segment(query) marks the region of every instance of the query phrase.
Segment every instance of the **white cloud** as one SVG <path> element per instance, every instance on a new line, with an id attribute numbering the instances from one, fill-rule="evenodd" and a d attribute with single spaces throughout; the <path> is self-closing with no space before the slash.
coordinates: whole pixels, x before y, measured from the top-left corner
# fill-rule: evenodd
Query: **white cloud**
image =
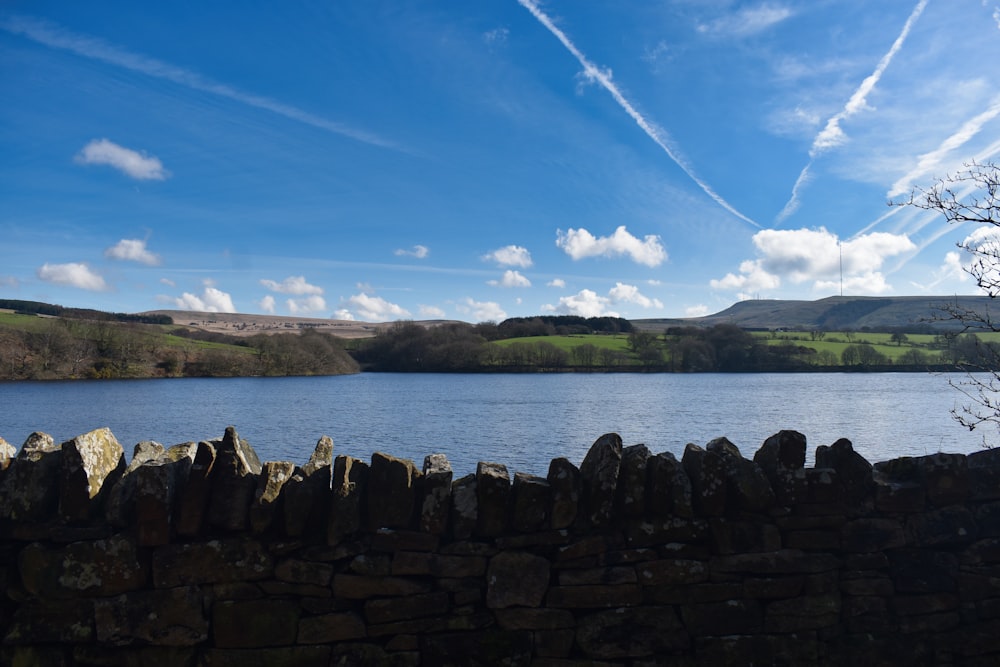
<path id="1" fill-rule="evenodd" d="M 104 257 L 114 259 L 138 262 L 150 266 L 155 266 L 161 264 L 161 258 L 147 249 L 145 241 L 137 239 L 122 239 L 115 245 L 106 249 L 104 253 Z"/>
<path id="2" fill-rule="evenodd" d="M 438 307 L 426 305 L 418 305 L 418 311 L 421 317 L 429 319 L 443 319 L 446 315 L 445 311 Z"/>
<path id="3" fill-rule="evenodd" d="M 312 295 L 304 298 L 296 299 L 289 299 L 285 302 L 291 315 L 308 315 L 325 310 L 327 307 L 324 297 L 317 295 Z"/>
<path id="4" fill-rule="evenodd" d="M 562 279 L 556 278 L 547 283 L 547 286 L 551 287 L 560 288 L 566 288 L 566 282 Z"/>
<path id="5" fill-rule="evenodd" d="M 817 280 L 814 286 L 816 290 L 828 292 L 836 292 L 843 288 L 844 293 L 862 294 L 866 295 L 890 293 L 893 288 L 886 281 L 884 275 L 879 272 L 865 272 L 867 273 L 845 276 L 842 286 L 839 280 Z"/>
<path id="6" fill-rule="evenodd" d="M 257 303 L 265 313 L 274 314 L 275 310 L 276 302 L 275 298 L 271 295 L 266 295 Z"/>
<path id="7" fill-rule="evenodd" d="M 206 280 L 206 286 L 201 296 L 186 292 L 180 297 L 170 299 L 179 309 L 203 312 L 237 313 L 230 294 L 226 293 L 211 285 Z"/>
<path id="8" fill-rule="evenodd" d="M 36 271 L 38 278 L 46 282 L 95 291 L 103 291 L 109 289 L 103 278 L 83 263 L 52 264 L 46 263 Z"/>
<path id="9" fill-rule="evenodd" d="M 162 284 L 171 287 L 176 287 L 176 283 L 172 280 L 168 278 L 162 278 L 158 281 Z"/>
<path id="10" fill-rule="evenodd" d="M 702 33 L 727 36 L 744 36 L 760 32 L 791 17 L 793 13 L 789 8 L 773 3 L 765 3 L 756 7 L 745 7 L 734 13 L 697 26 L 697 30 Z"/>
<path id="11" fill-rule="evenodd" d="M 565 251 L 574 260 L 598 256 L 627 256 L 637 263 L 652 267 L 656 267 L 667 260 L 667 254 L 657 235 L 647 235 L 641 241 L 627 231 L 626 227 L 623 225 L 618 227 L 612 235 L 607 237 L 596 237 L 587 230 L 582 228 L 577 230 L 572 228 L 565 232 L 557 230 L 556 245 Z"/>
<path id="12" fill-rule="evenodd" d="M 426 258 L 429 254 L 429 248 L 423 245 L 413 245 L 412 249 L 398 249 L 394 251 L 394 255 L 399 256 L 408 256 L 420 259 Z"/>
<path id="13" fill-rule="evenodd" d="M 411 316 L 409 311 L 380 297 L 362 292 L 350 297 L 346 300 L 362 320 L 377 322 L 400 319 L 405 319 Z"/>
<path id="14" fill-rule="evenodd" d="M 260 280 L 260 284 L 272 291 L 279 293 L 297 295 L 322 295 L 325 291 L 320 287 L 309 284 L 303 276 L 289 276 L 280 283 L 272 280 L 264 279 Z"/>
<path id="15" fill-rule="evenodd" d="M 485 261 L 490 261 L 494 262 L 500 266 L 510 266 L 522 268 L 528 268 L 532 266 L 533 262 L 530 253 L 526 248 L 515 245 L 509 245 L 493 251 L 481 257 Z"/>
<path id="16" fill-rule="evenodd" d="M 16 287 L 20 284 L 16 277 L 12 276 L 0 276 L 0 287 Z"/>
<path id="17" fill-rule="evenodd" d="M 356 319 L 349 309 L 339 309 L 333 312 L 333 319 L 353 321 Z"/>
<path id="18" fill-rule="evenodd" d="M 631 303 L 646 309 L 653 308 L 663 309 L 663 304 L 659 299 L 651 298 L 641 294 L 638 287 L 617 282 L 615 286 L 609 292 L 609 297 L 613 303 Z"/>
<path id="19" fill-rule="evenodd" d="M 797 284 L 813 280 L 815 289 L 828 289 L 832 285 L 839 287 L 842 266 L 845 289 L 851 287 L 854 292 L 863 288 L 877 293 L 889 290 L 884 278 L 878 271 L 888 258 L 916 251 L 916 246 L 907 236 L 887 233 L 871 233 L 840 242 L 836 235 L 821 227 L 817 229 L 778 230 L 764 230 L 754 235 L 753 241 L 760 257 L 754 260 L 746 260 L 741 263 L 738 274 L 730 273 L 721 279 L 710 281 L 711 288 L 725 290 L 740 290 L 742 297 L 747 298 L 761 290 L 776 289 L 784 278 Z"/>
<path id="20" fill-rule="evenodd" d="M 600 317 L 605 316 L 616 317 L 621 316 L 616 312 L 609 309 L 611 298 L 603 297 L 588 289 L 583 289 L 577 294 L 560 298 L 557 305 L 548 304 L 541 307 L 543 311 L 554 312 L 559 314 L 574 315 L 585 317 Z"/>
<path id="21" fill-rule="evenodd" d="M 702 317 L 708 315 L 710 311 L 707 306 L 702 304 L 697 305 L 688 307 L 685 310 L 685 317 Z"/>
<path id="22" fill-rule="evenodd" d="M 506 44 L 510 33 L 509 29 L 505 27 L 500 27 L 492 30 L 488 31 L 483 34 L 483 39 L 485 43 L 491 46 L 502 45 Z"/>
<path id="23" fill-rule="evenodd" d="M 78 163 L 88 165 L 105 165 L 110 166 L 137 180 L 165 180 L 169 175 L 158 158 L 115 144 L 107 139 L 90 141 L 75 158 Z"/>
<path id="24" fill-rule="evenodd" d="M 518 287 L 531 287 L 531 281 L 515 270 L 506 270 L 501 280 L 491 280 L 486 283 L 490 285 L 509 288 Z"/>
<path id="25" fill-rule="evenodd" d="M 471 315 L 475 321 L 480 322 L 493 321 L 498 322 L 507 318 L 507 314 L 497 302 L 479 302 L 475 301 L 471 298 L 467 298 L 455 306 L 460 313 Z"/>

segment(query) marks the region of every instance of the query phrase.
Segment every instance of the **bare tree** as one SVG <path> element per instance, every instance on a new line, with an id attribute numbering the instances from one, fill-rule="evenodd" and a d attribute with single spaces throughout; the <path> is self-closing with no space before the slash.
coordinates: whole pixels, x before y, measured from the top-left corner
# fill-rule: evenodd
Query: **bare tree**
<path id="1" fill-rule="evenodd" d="M 968 222 L 1000 227 L 1000 166 L 991 162 L 983 163 L 972 161 L 955 173 L 936 182 L 928 189 L 916 187 L 906 200 L 894 203 L 940 213 L 948 222 L 961 224 Z M 952 410 L 952 414 L 959 423 L 970 430 L 985 426 L 995 428 L 1000 435 L 1000 355 L 995 345 L 982 344 L 971 361 L 967 354 L 962 365 L 967 372 L 964 381 L 948 381 L 969 399 L 969 404 Z M 979 288 L 992 299 L 1000 295 L 1000 231 L 989 230 L 984 233 L 974 233 L 957 245 L 972 257 L 970 263 L 965 269 L 975 280 Z M 1000 323 L 993 321 L 989 308 L 981 310 L 960 306 L 957 298 L 954 303 L 942 305 L 942 319 L 960 323 L 963 332 L 975 331 L 1000 332 Z M 984 445 L 990 446 L 989 440 L 983 435 Z"/>

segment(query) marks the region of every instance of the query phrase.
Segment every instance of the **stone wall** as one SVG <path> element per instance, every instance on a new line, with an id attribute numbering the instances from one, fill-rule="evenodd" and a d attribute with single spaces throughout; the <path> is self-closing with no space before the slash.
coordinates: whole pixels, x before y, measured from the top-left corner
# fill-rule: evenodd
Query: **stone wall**
<path id="1" fill-rule="evenodd" d="M 322 437 L 307 465 L 261 461 L 231 427 L 220 440 L 171 446 L 140 442 L 127 467 L 121 447 L 107 428 L 58 444 L 45 434 L 33 434 L 18 452 L 0 439 L 0 661 L 5 665 L 554 665 L 793 665 L 1000 664 L 1000 450 L 985 450 L 968 456 L 943 454 L 868 464 L 845 439 L 816 450 L 816 468 L 805 468 L 806 440 L 793 430 L 776 433 L 748 460 L 727 439 L 687 447 L 682 459 L 638 445 L 625 447 L 615 433 L 599 437 L 579 467 L 564 459 L 553 460 L 546 478 L 508 472 L 502 464 L 480 463 L 474 473 L 455 479 L 445 456 L 429 455 L 422 465 L 378 453 L 368 462 L 333 454 L 333 442 Z"/>

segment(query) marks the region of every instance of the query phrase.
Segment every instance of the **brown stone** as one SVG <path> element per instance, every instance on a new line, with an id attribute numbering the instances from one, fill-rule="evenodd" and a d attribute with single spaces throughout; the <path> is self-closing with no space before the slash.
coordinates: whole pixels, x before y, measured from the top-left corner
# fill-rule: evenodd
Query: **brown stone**
<path id="1" fill-rule="evenodd" d="M 134 446 L 132 458 L 120 478 L 108 489 L 104 509 L 104 515 L 109 524 L 119 528 L 133 525 L 135 508 L 134 485 L 135 480 L 134 473 L 143 465 L 158 458 L 164 453 L 165 449 L 161 444 L 153 441 L 141 441 Z"/>
<path id="2" fill-rule="evenodd" d="M 549 483 L 552 501 L 550 527 L 557 530 L 568 528 L 573 524 L 577 516 L 579 506 L 581 489 L 581 481 L 579 469 L 567 459 L 562 457 L 551 460 L 546 478 Z"/>
<path id="3" fill-rule="evenodd" d="M 517 606 L 532 607 L 540 606 L 549 587 L 550 569 L 549 560 L 526 552 L 502 552 L 490 560 L 487 576 L 487 590 L 486 601 L 487 607 L 497 609 Z"/>
<path id="4" fill-rule="evenodd" d="M 325 614 L 301 619 L 299 623 L 298 636 L 297 640 L 299 644 L 323 644 L 363 638 L 367 636 L 367 629 L 363 620 L 359 615 L 352 612 Z"/>
<path id="5" fill-rule="evenodd" d="M 666 559 L 642 563 L 635 568 L 639 581 L 643 586 L 664 585 L 692 584 L 707 581 L 709 573 L 705 563 L 696 560 L 674 559 Z"/>
<path id="6" fill-rule="evenodd" d="M 528 631 L 509 631 L 487 630 L 486 631 L 431 634 L 424 637 L 421 654 L 422 664 L 429 665 L 503 665 L 520 666 L 538 663 L 532 662 L 532 633 Z"/>
<path id="7" fill-rule="evenodd" d="M 551 503 L 551 491 L 548 481 L 544 478 L 517 472 L 514 476 L 512 492 L 513 499 L 512 506 L 512 526 L 516 531 L 528 532 L 541 531 L 549 525 L 548 511 Z"/>
<path id="8" fill-rule="evenodd" d="M 94 639 L 94 614 L 93 603 L 89 600 L 70 599 L 68 600 L 30 600 L 18 606 L 14 612 L 9 625 L 3 631 L 2 641 L 4 645 L 35 645 L 53 643 L 87 643 Z"/>
<path id="9" fill-rule="evenodd" d="M 249 508 L 253 498 L 262 466 L 256 453 L 248 443 L 239 437 L 234 427 L 229 426 L 216 448 L 216 457 L 212 473 L 212 485 L 207 517 L 209 525 L 227 531 L 242 531 L 248 527 Z"/>
<path id="10" fill-rule="evenodd" d="M 634 517 L 643 517 L 646 512 L 646 501 L 648 481 L 648 463 L 651 457 L 649 449 L 643 443 L 623 448 L 616 492 L 617 496 L 616 502 L 617 510 L 621 516 Z"/>
<path id="11" fill-rule="evenodd" d="M 972 512 L 968 508 L 958 505 L 951 505 L 946 507 L 928 512 L 910 515 L 907 520 L 906 531 L 911 538 L 911 543 L 916 546 L 958 545 L 971 542 L 978 537 L 978 528 Z"/>
<path id="12" fill-rule="evenodd" d="M 294 558 L 288 558 L 278 563 L 275 567 L 274 575 L 276 579 L 284 582 L 296 584 L 308 584 L 325 587 L 330 585 L 333 574 L 333 566 L 327 563 L 316 562 Z"/>
<path id="13" fill-rule="evenodd" d="M 391 596 L 398 597 L 423 594 L 429 592 L 431 587 L 428 582 L 400 577 L 384 576 L 371 576 L 344 574 L 336 574 L 333 579 L 334 597 L 345 599 L 367 599 L 380 596 Z"/>
<path id="14" fill-rule="evenodd" d="M 354 662 L 331 662 L 333 651 L 331 646 L 294 646 L 271 648 L 267 647 L 250 649 L 224 649 L 220 648 L 205 650 L 201 664 L 211 667 L 272 667 L 278 665 L 282 667 L 325 667 L 331 664 L 365 665 L 376 663 Z M 342 648 L 339 644 L 338 651 Z"/>
<path id="15" fill-rule="evenodd" d="M 758 464 L 743 457 L 738 448 L 726 438 L 718 438 L 706 444 L 706 450 L 717 455 L 722 459 L 727 485 L 727 502 L 732 503 L 737 511 L 756 513 L 764 512 L 774 504 L 775 496 L 768 479 Z"/>
<path id="16" fill-rule="evenodd" d="M 511 482 L 507 468 L 503 464 L 487 462 L 479 462 L 477 466 L 476 479 L 477 507 L 478 508 L 476 533 L 485 537 L 494 537 L 502 535 L 507 531 L 508 518 L 510 510 Z"/>
<path id="17" fill-rule="evenodd" d="M 921 481 L 920 463 L 912 457 L 902 457 L 893 460 L 876 463 L 873 468 L 873 478 L 875 485 L 875 507 L 880 511 L 888 513 L 903 513 L 923 511 L 925 503 L 925 489 Z"/>
<path id="18" fill-rule="evenodd" d="M 85 521 L 101 509 L 102 492 L 112 487 L 122 475 L 126 467 L 123 449 L 109 429 L 105 427 L 76 437 L 62 444 L 62 468 L 60 492 L 60 513 L 64 519 L 75 521 Z"/>
<path id="19" fill-rule="evenodd" d="M 806 438 L 803 434 L 790 430 L 783 430 L 768 438 L 754 455 L 753 460 L 760 468 L 769 481 L 778 503 L 787 506 L 799 503 L 802 484 L 801 472 L 804 467 L 807 443 Z"/>
<path id="20" fill-rule="evenodd" d="M 1000 499 L 1000 448 L 993 448 L 972 453 L 966 457 L 969 480 L 969 492 L 971 498 L 979 501 Z"/>
<path id="21" fill-rule="evenodd" d="M 843 550 L 850 552 L 879 552 L 904 546 L 906 542 L 902 524 L 890 519 L 874 518 L 863 518 L 846 523 L 841 532 Z"/>
<path id="22" fill-rule="evenodd" d="M 857 507 L 866 503 L 874 495 L 875 485 L 873 478 L 873 467 L 866 459 L 855 451 L 850 440 L 841 438 L 829 446 L 819 446 L 816 451 L 816 467 L 836 470 L 839 483 L 844 487 L 847 504 L 853 507 Z"/>
<path id="23" fill-rule="evenodd" d="M 333 440 L 324 434 L 318 441 L 306 465 L 296 469 L 294 473 L 284 486 L 282 494 L 284 498 L 284 527 L 286 535 L 293 537 L 324 535 L 327 529 L 332 482 Z"/>
<path id="24" fill-rule="evenodd" d="M 478 520 L 478 499 L 476 475 L 473 473 L 453 481 L 452 488 L 452 502 L 450 514 L 450 524 L 452 535 L 456 540 L 468 539 L 474 533 Z"/>
<path id="25" fill-rule="evenodd" d="M 296 467 L 293 463 L 285 461 L 269 461 L 263 464 L 261 473 L 257 479 L 257 486 L 249 510 L 249 520 L 252 531 L 257 534 L 262 534 L 271 529 L 277 519 L 283 518 L 283 504 L 284 498 L 281 492 L 286 483 L 290 480 L 295 472 Z"/>
<path id="26" fill-rule="evenodd" d="M 663 452 L 651 458 L 648 463 L 649 485 L 647 504 L 651 514 L 655 516 L 668 516 L 672 515 L 689 518 L 693 516 L 693 503 L 691 483 L 680 461 L 671 452 Z"/>
<path id="27" fill-rule="evenodd" d="M 806 631 L 832 627 L 839 623 L 841 610 L 841 598 L 839 593 L 821 595 L 803 596 L 770 602 L 766 608 L 765 632 L 781 633 Z"/>
<path id="28" fill-rule="evenodd" d="M 49 599 L 87 596 L 100 597 L 116 595 L 141 588 L 147 582 L 147 569 L 139 562 L 138 551 L 134 541 L 120 535 L 106 539 L 76 542 L 59 548 L 50 548 L 37 543 L 29 544 L 20 553 L 18 561 L 24 587 L 32 595 Z"/>
<path id="29" fill-rule="evenodd" d="M 558 583 L 562 586 L 572 586 L 602 584 L 634 584 L 639 582 L 635 568 L 630 566 L 611 566 L 594 568 L 562 570 L 558 572 Z"/>
<path id="30" fill-rule="evenodd" d="M 139 546 L 157 546 L 169 543 L 171 538 L 176 501 L 185 491 L 199 447 L 193 443 L 185 443 L 171 448 L 157 457 L 138 467 L 131 476 L 135 506 L 135 514 Z"/>
<path id="31" fill-rule="evenodd" d="M 589 524 L 597 528 L 603 528 L 610 524 L 613 517 L 619 473 L 622 459 L 622 440 L 618 434 L 611 433 L 600 436 L 592 445 L 580 467 L 582 497 L 582 506 L 586 508 L 584 516 Z"/>
<path id="32" fill-rule="evenodd" d="M 212 487 L 211 483 L 216 457 L 216 450 L 213 444 L 204 441 L 198 443 L 195 455 L 184 490 L 178 501 L 176 511 L 176 533 L 181 536 L 192 537 L 201 534 L 206 522 L 206 516 Z"/>
<path id="33" fill-rule="evenodd" d="M 40 522 L 50 518 L 58 507 L 63 453 L 59 445 L 54 444 L 52 437 L 44 433 L 36 432 L 30 435 L 0 480 L 0 517 L 20 521 Z"/>
<path id="34" fill-rule="evenodd" d="M 369 466 L 361 460 L 347 456 L 337 456 L 334 462 L 333 471 L 333 483 L 327 531 L 327 540 L 330 545 L 337 545 L 347 536 L 357 532 L 361 527 L 369 478 Z"/>
<path id="35" fill-rule="evenodd" d="M 576 624 L 575 618 L 570 611 L 559 609 L 533 608 L 510 608 L 506 609 L 496 609 L 494 612 L 498 625 L 505 630 L 549 630 L 574 628 Z"/>
<path id="36" fill-rule="evenodd" d="M 221 648 L 251 648 L 285 646 L 296 644 L 300 612 L 299 607 L 292 600 L 272 599 L 260 599 L 262 600 L 218 601 L 212 605 L 212 633 L 215 646 Z"/>
<path id="37" fill-rule="evenodd" d="M 756 600 L 729 599 L 724 601 L 681 605 L 681 615 L 687 631 L 692 635 L 701 637 L 750 634 L 760 632 L 764 621 L 762 605 Z"/>
<path id="38" fill-rule="evenodd" d="M 772 524 L 746 521 L 736 521 L 724 519 L 711 519 L 709 523 L 713 546 L 716 553 L 721 554 L 764 552 L 776 551 L 782 547 L 782 537 L 777 527 Z"/>
<path id="39" fill-rule="evenodd" d="M 398 598 L 383 598 L 366 601 L 364 606 L 365 616 L 369 624 L 379 624 L 439 615 L 447 612 L 449 608 L 449 595 L 445 592 L 440 591 L 410 595 Z"/>
<path id="40" fill-rule="evenodd" d="M 686 649 L 690 642 L 688 635 L 680 621 L 673 607 L 647 607 L 598 612 L 584 617 L 580 620 L 576 634 L 576 642 L 587 657 L 601 659 L 640 658 L 659 656 Z"/>
<path id="41" fill-rule="evenodd" d="M 619 585 L 561 586 L 550 587 L 546 600 L 546 606 L 553 608 L 591 608 L 595 609 L 613 607 L 626 607 L 640 605 L 642 598 L 641 588 L 635 584 L 623 584 Z"/>
<path id="42" fill-rule="evenodd" d="M 726 466 L 721 456 L 714 452 L 709 452 L 697 445 L 690 443 L 686 445 L 682 460 L 683 467 L 691 483 L 695 511 L 698 515 L 708 517 L 721 516 L 725 513 L 727 498 Z"/>
<path id="43" fill-rule="evenodd" d="M 274 567 L 272 557 L 259 542 L 246 538 L 231 538 L 200 543 L 174 544 L 156 548 L 153 552 L 152 564 L 154 585 L 158 588 L 165 588 L 195 584 L 255 581 L 271 577 Z"/>
<path id="44" fill-rule="evenodd" d="M 394 457 L 380 452 L 372 454 L 368 481 L 367 498 L 368 526 L 373 530 L 380 528 L 405 528 L 409 526 L 414 514 L 416 499 L 414 482 L 418 473 L 412 460 Z"/>
<path id="45" fill-rule="evenodd" d="M 783 549 L 774 552 L 728 555 L 711 559 L 710 568 L 713 573 L 735 573 L 740 572 L 756 574 L 809 574 L 836 570 L 839 566 L 839 559 L 831 554 L 811 553 L 790 549 Z"/>
<path id="46" fill-rule="evenodd" d="M 423 468 L 423 497 L 420 509 L 420 529 L 431 534 L 440 535 L 444 534 L 447 530 L 452 490 L 453 472 L 447 457 L 443 454 L 433 454 L 425 457 Z"/>
<path id="47" fill-rule="evenodd" d="M 193 646 L 208 640 L 208 621 L 205 615 L 203 597 L 199 588 L 191 586 L 149 591 L 138 591 L 95 601 L 94 609 L 98 642 L 117 646 L 146 643 L 163 646 Z"/>

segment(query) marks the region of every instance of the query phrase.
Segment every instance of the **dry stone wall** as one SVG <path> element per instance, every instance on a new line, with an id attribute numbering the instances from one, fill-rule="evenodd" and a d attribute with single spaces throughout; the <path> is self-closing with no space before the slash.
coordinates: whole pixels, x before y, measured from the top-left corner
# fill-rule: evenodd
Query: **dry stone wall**
<path id="1" fill-rule="evenodd" d="M 844 440 L 816 449 L 816 466 L 807 469 L 805 436 L 787 430 L 770 437 L 750 459 L 725 438 L 687 447 L 681 459 L 637 445 L 626 447 L 615 433 L 598 438 L 581 464 L 555 458 L 546 477 L 513 474 L 497 463 L 480 463 L 475 472 L 456 479 L 444 455 L 430 455 L 420 466 L 379 452 L 368 462 L 334 454 L 331 440 L 320 439 L 308 463 L 262 462 L 231 426 L 220 440 L 176 445 L 139 443 L 127 467 L 121 446 L 106 428 L 58 444 L 37 432 L 18 451 L 0 438 L 0 661 L 5 665 L 302 665 L 1000 665 L 1000 450 L 903 458 L 871 465 Z"/>

